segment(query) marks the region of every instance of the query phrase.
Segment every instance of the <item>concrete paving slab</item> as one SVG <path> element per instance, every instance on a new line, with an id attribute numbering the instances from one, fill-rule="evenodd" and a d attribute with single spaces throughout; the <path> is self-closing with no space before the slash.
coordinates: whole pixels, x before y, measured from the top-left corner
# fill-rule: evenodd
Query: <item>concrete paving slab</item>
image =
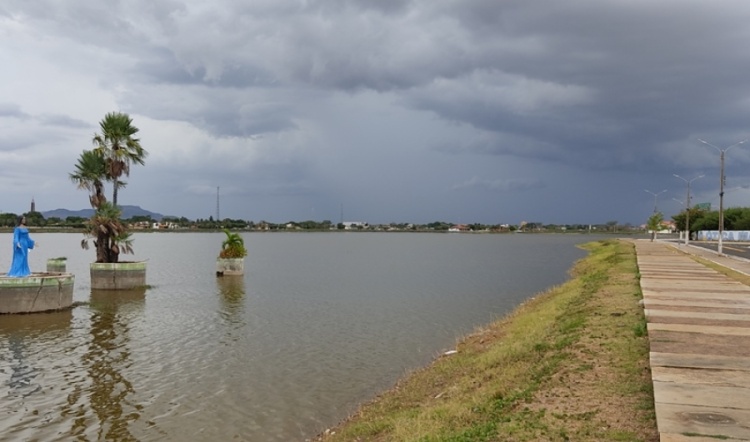
<path id="1" fill-rule="evenodd" d="M 744 384 L 747 378 L 747 373 L 740 371 L 709 369 L 698 370 L 691 368 L 682 368 L 674 367 L 656 366 L 651 368 L 652 380 L 655 382 L 671 382 L 689 385 L 690 384 L 717 385 L 715 386 L 746 388 Z"/>
<path id="2" fill-rule="evenodd" d="M 710 370 L 743 371 L 750 372 L 750 357 L 725 356 L 721 355 L 691 354 L 669 353 L 656 352 L 652 351 L 650 354 L 650 364 L 652 368 L 657 367 L 677 367 Z"/>
<path id="3" fill-rule="evenodd" d="M 748 295 L 743 292 L 727 293 L 723 293 L 716 291 L 712 291 L 710 297 L 706 295 L 706 291 L 655 291 L 646 289 L 642 289 L 642 293 L 644 297 L 645 302 L 660 300 L 665 300 L 678 301 L 682 300 L 686 303 L 701 302 L 707 303 L 712 302 L 726 304 L 733 304 L 745 307 L 750 301 Z"/>
<path id="4" fill-rule="evenodd" d="M 734 386 L 728 387 L 715 384 L 709 384 L 697 382 L 681 383 L 670 381 L 664 382 L 654 381 L 654 395 L 659 398 L 656 403 L 690 405 L 695 406 L 717 408 L 728 408 L 750 411 L 750 388 Z"/>
<path id="5" fill-rule="evenodd" d="M 750 314 L 717 313 L 706 311 L 681 311 L 658 309 L 646 309 L 645 314 L 650 317 L 662 317 L 685 318 L 697 318 L 727 321 L 731 326 L 733 321 L 750 321 Z"/>
<path id="6" fill-rule="evenodd" d="M 658 428 L 661 435 L 661 441 L 689 441 L 693 442 L 701 440 L 716 441 L 731 438 L 731 440 L 750 440 L 750 429 L 745 426 L 745 422 L 750 422 L 750 413 L 746 410 L 738 410 L 729 408 L 705 407 L 680 404 L 672 404 L 656 403 L 656 412 L 659 417 Z"/>
<path id="7" fill-rule="evenodd" d="M 652 306 L 690 307 L 717 308 L 723 308 L 730 307 L 750 311 L 750 299 L 746 300 L 721 300 L 697 298 L 698 299 L 686 299 L 678 297 L 662 296 L 651 296 L 644 299 L 644 305 L 647 309 Z"/>
<path id="8" fill-rule="evenodd" d="M 650 278 L 641 276 L 641 280 L 644 288 L 658 290 L 667 290 L 691 292 L 698 292 L 705 289 L 710 289 L 711 292 L 724 293 L 747 293 L 747 288 L 739 283 L 730 282 L 724 281 L 720 278 L 715 280 L 711 279 L 691 280 L 692 281 L 678 280 L 665 280 L 658 276 L 654 276 Z"/>
<path id="9" fill-rule="evenodd" d="M 695 333 L 693 334 L 680 332 L 662 331 L 652 331 L 649 332 L 650 348 L 652 352 L 657 352 L 677 354 L 710 355 L 723 356 L 750 357 L 750 347 L 742 345 L 738 345 L 738 341 L 745 338 L 738 338 L 732 335 L 715 335 Z"/>
<path id="10" fill-rule="evenodd" d="M 707 326 L 688 324 L 674 324 L 648 323 L 647 326 L 649 333 L 653 331 L 668 331 L 688 333 L 739 336 L 750 336 L 750 328 L 744 327 L 720 326 Z"/>
<path id="11" fill-rule="evenodd" d="M 690 435 L 686 435 L 666 433 L 660 433 L 660 442 L 717 442 L 718 440 L 714 437 L 706 437 Z M 741 438 L 737 440 L 742 440 Z"/>
<path id="12" fill-rule="evenodd" d="M 694 284 L 684 287 L 679 287 L 672 285 L 662 284 L 658 286 L 647 280 L 643 282 L 642 290 L 647 291 L 652 291 L 658 294 L 661 292 L 665 292 L 675 294 L 695 295 L 700 294 L 705 296 L 706 291 L 705 287 L 698 287 Z M 722 296 L 730 298 L 745 299 L 747 292 L 744 288 L 738 287 L 732 287 L 722 288 L 715 284 L 714 284 L 709 292 L 716 296 Z"/>
<path id="13" fill-rule="evenodd" d="M 636 246 L 637 260 L 651 350 L 650 356 L 657 424 L 661 440 L 667 442 L 689 441 L 693 442 L 712 441 L 719 439 L 750 440 L 750 342 L 746 339 L 750 334 L 750 287 L 694 260 L 689 253 L 728 267 L 741 273 L 750 274 L 750 262 L 742 262 L 724 257 L 712 257 L 702 249 L 648 241 L 633 241 Z"/>
<path id="14" fill-rule="evenodd" d="M 666 324 L 680 324 L 706 326 L 724 326 L 726 321 L 709 319 L 697 317 L 691 318 L 667 317 L 651 317 L 650 320 L 656 322 Z M 735 321 L 732 325 L 739 327 L 746 327 L 750 328 L 750 321 Z"/>

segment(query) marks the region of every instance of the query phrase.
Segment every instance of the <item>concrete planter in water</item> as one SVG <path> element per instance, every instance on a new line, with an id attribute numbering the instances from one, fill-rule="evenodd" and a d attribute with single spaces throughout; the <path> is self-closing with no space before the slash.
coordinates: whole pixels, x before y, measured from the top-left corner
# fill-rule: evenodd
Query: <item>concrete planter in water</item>
<path id="1" fill-rule="evenodd" d="M 221 276 L 244 275 L 244 258 L 217 258 L 216 269 L 216 276 Z"/>
<path id="2" fill-rule="evenodd" d="M 29 313 L 62 310 L 72 307 L 73 299 L 74 275 L 68 274 L 51 275 L 40 273 L 33 273 L 28 277 L 0 277 L 0 313 Z"/>
<path id="3" fill-rule="evenodd" d="M 48 273 L 66 273 L 66 262 L 67 262 L 66 258 L 51 258 L 47 260 L 46 267 Z"/>
<path id="4" fill-rule="evenodd" d="M 91 288 L 99 290 L 129 290 L 142 288 L 146 287 L 146 261 L 138 262 L 98 263 L 90 263 Z"/>

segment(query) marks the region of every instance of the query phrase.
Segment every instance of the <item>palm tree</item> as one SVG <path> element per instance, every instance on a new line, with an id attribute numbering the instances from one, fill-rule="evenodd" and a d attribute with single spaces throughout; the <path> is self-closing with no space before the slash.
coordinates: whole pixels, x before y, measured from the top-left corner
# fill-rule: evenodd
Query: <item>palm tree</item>
<path id="1" fill-rule="evenodd" d="M 131 163 L 144 165 L 147 152 L 141 147 L 139 138 L 134 138 L 139 129 L 132 125 L 132 120 L 127 113 L 112 112 L 105 115 L 104 119 L 100 123 L 101 133 L 94 136 L 92 141 L 95 146 L 95 151 L 105 159 L 107 179 L 113 183 L 113 193 L 112 204 L 117 206 L 118 189 L 125 184 L 119 179 L 124 175 L 129 176 Z"/>
<path id="2" fill-rule="evenodd" d="M 126 227 L 120 220 L 120 210 L 114 204 L 104 201 L 97 209 L 95 213 L 92 217 L 86 224 L 85 233 L 86 237 L 82 240 L 81 245 L 84 249 L 88 249 L 88 239 L 92 237 L 96 250 L 96 262 L 109 263 L 114 263 L 118 262 L 120 253 L 133 253 L 132 246 L 132 241 Z"/>
<path id="3" fill-rule="evenodd" d="M 94 151 L 84 150 L 81 154 L 75 167 L 75 172 L 69 175 L 70 179 L 80 189 L 85 189 L 91 192 L 90 199 L 90 204 L 94 209 L 98 209 L 106 200 L 104 193 L 104 186 L 103 182 L 106 178 L 106 164 L 103 157 Z"/>
<path id="4" fill-rule="evenodd" d="M 101 133 L 94 136 L 93 141 L 95 148 L 91 150 L 84 150 L 80 156 L 73 172 L 68 176 L 79 188 L 90 191 L 90 204 L 96 211 L 86 225 L 85 237 L 81 244 L 84 248 L 88 249 L 88 240 L 92 238 L 96 249 L 96 262 L 113 263 L 118 262 L 120 253 L 132 253 L 132 241 L 125 226 L 120 219 L 121 212 L 117 205 L 118 190 L 126 185 L 120 178 L 124 175 L 129 177 L 130 167 L 133 163 L 143 165 L 147 152 L 142 148 L 138 139 L 133 136 L 140 130 L 132 125 L 132 119 L 125 113 L 112 112 L 107 114 L 100 123 Z M 113 200 L 109 204 L 104 194 L 104 181 L 110 181 L 113 185 Z"/>

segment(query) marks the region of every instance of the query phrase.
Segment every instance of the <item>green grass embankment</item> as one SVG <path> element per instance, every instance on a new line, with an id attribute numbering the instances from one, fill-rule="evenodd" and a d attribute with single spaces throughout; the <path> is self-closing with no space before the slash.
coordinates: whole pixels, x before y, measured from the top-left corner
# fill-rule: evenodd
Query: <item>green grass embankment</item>
<path id="1" fill-rule="evenodd" d="M 650 441 L 658 440 L 653 403 L 652 383 L 648 363 L 649 348 L 643 312 L 637 303 L 641 297 L 634 247 L 630 242 L 609 240 L 586 244 L 589 255 L 574 265 L 571 280 L 527 301 L 506 317 L 478 330 L 458 343 L 456 354 L 440 357 L 432 365 L 411 374 L 393 388 L 367 404 L 340 426 L 327 431 L 318 438 L 326 442 L 343 441 Z"/>

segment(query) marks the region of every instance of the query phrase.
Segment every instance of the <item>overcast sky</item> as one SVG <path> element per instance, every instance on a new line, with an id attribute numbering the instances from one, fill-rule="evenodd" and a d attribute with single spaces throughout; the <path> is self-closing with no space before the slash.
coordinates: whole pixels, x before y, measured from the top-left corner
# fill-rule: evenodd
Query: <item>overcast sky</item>
<path id="1" fill-rule="evenodd" d="M 702 139 L 723 149 L 750 136 L 750 1 L 666 0 L 238 0 L 187 1 L 2 0 L 0 14 L 0 212 L 25 213 L 33 197 L 38 211 L 88 208 L 88 196 L 68 180 L 81 151 L 88 148 L 104 114 L 114 111 L 129 113 L 149 154 L 145 166 L 134 167 L 118 202 L 169 215 L 203 218 L 217 215 L 217 187 L 220 217 L 274 222 L 319 220 L 368 222 L 543 223 L 643 223 L 654 209 L 655 192 L 659 210 L 669 217 L 682 209 L 688 187 L 675 174 L 692 181 L 693 203 L 719 204 L 720 151 L 698 141 Z M 750 206 L 750 142 L 727 150 L 725 207 Z"/>

